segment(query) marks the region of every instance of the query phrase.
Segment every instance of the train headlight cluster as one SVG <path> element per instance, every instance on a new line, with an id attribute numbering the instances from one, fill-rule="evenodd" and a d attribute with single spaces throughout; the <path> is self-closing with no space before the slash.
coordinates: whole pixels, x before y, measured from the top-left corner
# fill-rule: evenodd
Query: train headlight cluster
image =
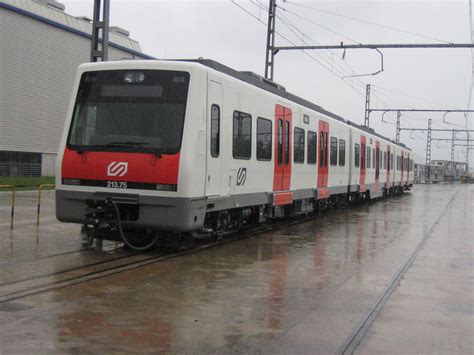
<path id="1" fill-rule="evenodd" d="M 79 179 L 73 179 L 65 178 L 61 180 L 64 185 L 73 185 L 77 186 L 81 185 L 81 180 Z"/>
<path id="2" fill-rule="evenodd" d="M 156 190 L 161 191 L 177 191 L 177 185 L 167 184 L 157 184 L 156 186 Z"/>
<path id="3" fill-rule="evenodd" d="M 139 83 L 143 82 L 145 78 L 145 74 L 142 72 L 138 72 L 134 71 L 132 72 L 126 72 L 124 75 L 123 79 L 125 83 Z"/>

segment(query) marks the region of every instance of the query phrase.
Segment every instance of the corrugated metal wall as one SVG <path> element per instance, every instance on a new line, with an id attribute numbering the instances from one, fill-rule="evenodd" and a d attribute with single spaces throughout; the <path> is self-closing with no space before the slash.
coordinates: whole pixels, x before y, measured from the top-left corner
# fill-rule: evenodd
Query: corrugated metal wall
<path id="1" fill-rule="evenodd" d="M 90 51 L 90 40 L 86 38 L 6 9 L 0 8 L 0 150 L 49 153 L 56 153 L 62 131 L 76 68 L 80 64 L 89 61 Z M 133 57 L 130 53 L 110 47 L 109 52 L 110 61 Z"/>

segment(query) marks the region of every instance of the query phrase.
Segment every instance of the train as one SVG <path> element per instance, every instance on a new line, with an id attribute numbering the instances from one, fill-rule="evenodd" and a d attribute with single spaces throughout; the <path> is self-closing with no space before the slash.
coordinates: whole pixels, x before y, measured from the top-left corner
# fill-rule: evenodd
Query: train
<path id="1" fill-rule="evenodd" d="M 210 59 L 190 60 L 136 60 L 84 64 L 78 67 L 59 150 L 56 169 L 56 215 L 59 221 L 80 224 L 97 238 L 121 240 L 132 248 L 151 247 L 161 235 L 177 235 L 185 233 L 222 233 L 239 229 L 242 225 L 310 213 L 331 205 L 375 199 L 410 190 L 414 179 L 413 155 L 410 148 L 376 133 L 373 129 L 356 124 L 287 91 L 285 87 L 251 72 L 238 71 Z"/>

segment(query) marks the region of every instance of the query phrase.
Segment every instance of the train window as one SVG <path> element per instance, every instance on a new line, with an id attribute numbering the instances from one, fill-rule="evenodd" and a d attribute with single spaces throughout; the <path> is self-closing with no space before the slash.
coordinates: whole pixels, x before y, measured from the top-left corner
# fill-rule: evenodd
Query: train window
<path id="1" fill-rule="evenodd" d="M 305 124 L 309 124 L 309 122 L 310 120 L 308 115 L 303 115 L 303 121 Z"/>
<path id="2" fill-rule="evenodd" d="M 360 148 L 359 144 L 356 143 L 355 146 L 355 151 L 354 149 L 355 155 L 354 159 L 355 167 L 359 167 L 360 163 Z"/>
<path id="3" fill-rule="evenodd" d="M 326 160 L 325 153 L 326 149 L 325 151 L 326 142 L 325 140 L 326 136 L 324 132 L 320 132 L 320 141 L 319 146 L 320 144 L 319 155 L 319 162 L 320 167 L 322 167 L 326 166 L 326 165 L 325 158 Z"/>
<path id="4" fill-rule="evenodd" d="M 251 115 L 249 114 L 238 111 L 234 111 L 233 116 L 233 157 L 236 159 L 251 159 L 251 145 L 252 123 Z"/>
<path id="5" fill-rule="evenodd" d="M 372 151 L 370 147 L 367 147 L 367 158 L 366 162 L 367 166 L 365 167 L 370 168 L 371 168 L 371 151 Z"/>
<path id="6" fill-rule="evenodd" d="M 297 163 L 304 163 L 304 155 L 305 137 L 305 133 L 304 129 L 298 128 L 296 127 L 294 130 L 294 162 Z"/>
<path id="7" fill-rule="evenodd" d="M 213 104 L 211 107 L 211 130 L 210 134 L 211 136 L 210 143 L 211 157 L 218 157 L 220 150 L 220 109 L 218 105 Z"/>
<path id="8" fill-rule="evenodd" d="M 375 150 L 376 149 L 372 149 L 372 167 L 375 168 L 376 157 Z"/>
<path id="9" fill-rule="evenodd" d="M 333 137 L 331 137 L 330 142 L 330 165 L 334 166 L 337 165 L 337 158 L 338 142 L 337 138 Z"/>
<path id="10" fill-rule="evenodd" d="M 383 162 L 382 169 L 386 169 L 387 158 L 387 154 L 384 150 L 383 155 Z"/>
<path id="11" fill-rule="evenodd" d="M 289 121 L 285 121 L 285 148 L 284 146 L 285 154 L 285 164 L 288 164 L 290 160 L 290 125 Z"/>
<path id="12" fill-rule="evenodd" d="M 310 164 L 316 164 L 317 160 L 317 136 L 316 132 L 310 131 L 308 131 L 307 144 L 307 163 Z"/>
<path id="13" fill-rule="evenodd" d="M 270 120 L 259 117 L 257 120 L 257 160 L 262 160 L 267 161 L 271 160 L 272 154 L 272 123 Z"/>
<path id="14" fill-rule="evenodd" d="M 394 154 L 392 153 L 390 153 L 390 167 L 393 171 L 394 167 Z"/>
<path id="15" fill-rule="evenodd" d="M 341 139 L 339 139 L 339 166 L 345 166 L 345 140 Z"/>
<path id="16" fill-rule="evenodd" d="M 278 164 L 282 164 L 283 148 L 283 120 L 279 119 L 278 122 Z"/>

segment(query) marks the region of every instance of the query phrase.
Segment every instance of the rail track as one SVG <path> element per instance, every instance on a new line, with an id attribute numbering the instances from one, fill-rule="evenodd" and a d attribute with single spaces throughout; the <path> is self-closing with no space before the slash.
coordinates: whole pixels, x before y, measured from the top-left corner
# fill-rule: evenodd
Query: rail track
<path id="1" fill-rule="evenodd" d="M 118 257 L 57 271 L 19 279 L 0 284 L 0 305 L 30 296 L 87 282 L 110 276 L 149 265 L 232 242 L 252 237 L 262 233 L 288 227 L 300 223 L 312 220 L 328 213 L 341 213 L 345 210 L 361 206 L 363 202 L 355 205 L 340 206 L 335 210 L 330 208 L 308 216 L 302 216 L 289 220 L 278 221 L 243 230 L 237 233 L 231 233 L 221 240 L 209 239 L 199 240 L 192 246 L 184 250 L 158 248 L 145 254 L 133 252 Z M 83 249 L 46 256 L 41 259 L 56 257 L 86 251 Z M 371 203 L 374 201 L 364 202 Z"/>

